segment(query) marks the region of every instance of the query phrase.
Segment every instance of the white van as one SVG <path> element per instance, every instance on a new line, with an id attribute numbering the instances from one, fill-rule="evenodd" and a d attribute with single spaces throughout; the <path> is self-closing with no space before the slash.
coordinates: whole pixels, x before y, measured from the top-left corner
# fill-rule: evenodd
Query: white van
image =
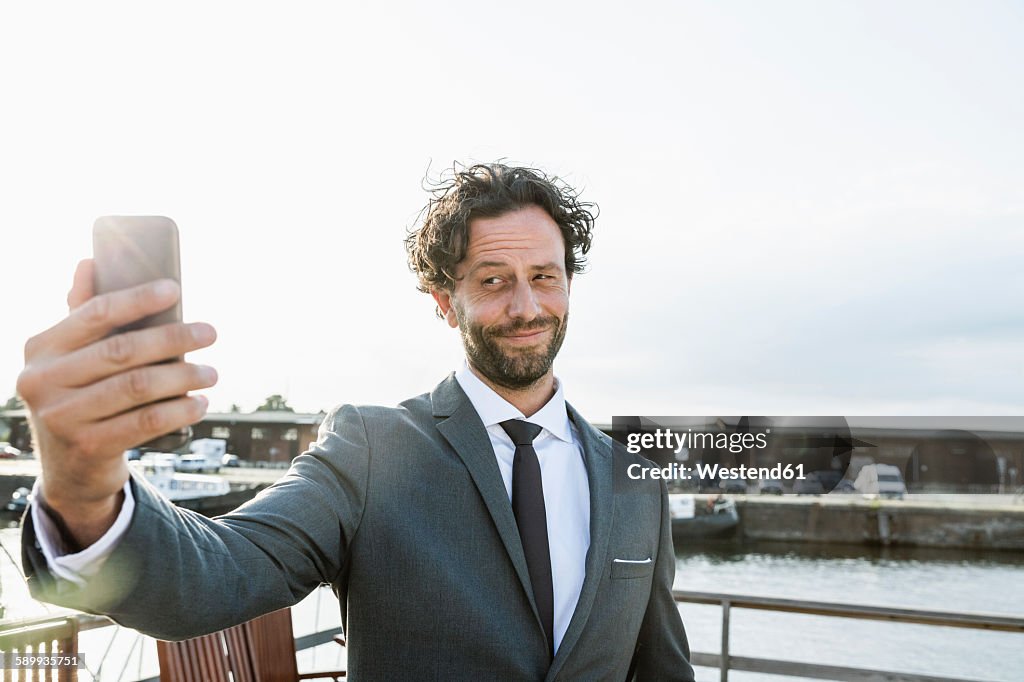
<path id="1" fill-rule="evenodd" d="M 877 495 L 883 497 L 891 497 L 901 499 L 907 491 L 903 478 L 898 467 L 885 464 L 869 464 L 862 467 L 854 483 L 854 489 L 866 495 Z"/>
<path id="2" fill-rule="evenodd" d="M 179 460 L 178 471 L 191 471 L 217 473 L 222 465 L 224 456 L 226 452 L 226 443 L 225 439 L 204 438 L 193 440 L 190 445 L 191 455 L 184 455 Z"/>

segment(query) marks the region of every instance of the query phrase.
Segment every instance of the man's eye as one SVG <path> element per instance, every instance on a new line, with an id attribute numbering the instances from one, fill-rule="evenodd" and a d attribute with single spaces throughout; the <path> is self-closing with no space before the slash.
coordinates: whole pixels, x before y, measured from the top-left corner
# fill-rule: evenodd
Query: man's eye
<path id="1" fill-rule="evenodd" d="M 501 280 L 497 277 L 491 277 L 484 279 L 482 283 L 485 285 L 489 285 L 496 284 Z"/>

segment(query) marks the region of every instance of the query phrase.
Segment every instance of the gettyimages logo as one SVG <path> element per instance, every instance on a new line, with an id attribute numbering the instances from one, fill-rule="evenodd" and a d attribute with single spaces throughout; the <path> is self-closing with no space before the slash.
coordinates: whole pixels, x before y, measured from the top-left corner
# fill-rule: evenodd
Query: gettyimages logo
<path id="1" fill-rule="evenodd" d="M 902 497 L 905 493 L 968 494 L 1012 493 L 1024 485 L 1024 417 L 754 417 L 614 416 L 610 435 L 629 455 L 641 455 L 648 463 L 631 458 L 616 470 L 616 480 L 623 483 L 645 479 L 664 479 L 677 489 L 710 492 L 773 492 L 783 494 L 861 493 L 886 497 Z"/>

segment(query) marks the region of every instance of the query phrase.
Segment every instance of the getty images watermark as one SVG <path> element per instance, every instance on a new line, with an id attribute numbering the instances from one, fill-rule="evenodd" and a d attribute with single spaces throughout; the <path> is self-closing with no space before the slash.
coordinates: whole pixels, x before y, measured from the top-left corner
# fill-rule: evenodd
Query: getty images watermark
<path id="1" fill-rule="evenodd" d="M 615 479 L 620 491 L 634 490 L 634 481 L 660 479 L 681 490 L 813 494 L 855 492 L 900 496 L 904 493 L 975 494 L 1024 494 L 1024 416 L 953 416 L 935 417 L 857 416 L 768 417 L 692 416 L 616 416 L 607 432 L 626 454 L 616 458 Z"/>
<path id="2" fill-rule="evenodd" d="M 691 450 L 717 450 L 734 454 L 767 449 L 771 431 L 768 427 L 762 432 L 754 433 L 695 431 L 690 427 L 684 432 L 674 431 L 670 428 L 656 428 L 652 431 L 634 431 L 626 434 L 626 450 L 633 454 L 655 451 L 667 451 L 678 457 L 684 453 L 688 456 Z M 631 480 L 658 479 L 685 481 L 739 480 L 753 482 L 761 480 L 806 480 L 804 463 L 776 463 L 771 466 L 750 466 L 744 463 L 733 466 L 726 466 L 718 462 L 698 461 L 691 465 L 678 462 L 670 462 L 662 467 L 652 468 L 636 463 L 628 465 L 626 473 Z"/>

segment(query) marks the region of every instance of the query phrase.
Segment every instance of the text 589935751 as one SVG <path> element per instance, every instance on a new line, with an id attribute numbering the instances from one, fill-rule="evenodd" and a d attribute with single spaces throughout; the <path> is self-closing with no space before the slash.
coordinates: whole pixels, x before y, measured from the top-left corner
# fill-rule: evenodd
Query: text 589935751
<path id="1" fill-rule="evenodd" d="M 84 667 L 84 659 L 80 653 L 45 654 L 0 652 L 0 670 L 6 669 L 11 670 L 20 669 L 25 670 L 64 669 Z"/>

